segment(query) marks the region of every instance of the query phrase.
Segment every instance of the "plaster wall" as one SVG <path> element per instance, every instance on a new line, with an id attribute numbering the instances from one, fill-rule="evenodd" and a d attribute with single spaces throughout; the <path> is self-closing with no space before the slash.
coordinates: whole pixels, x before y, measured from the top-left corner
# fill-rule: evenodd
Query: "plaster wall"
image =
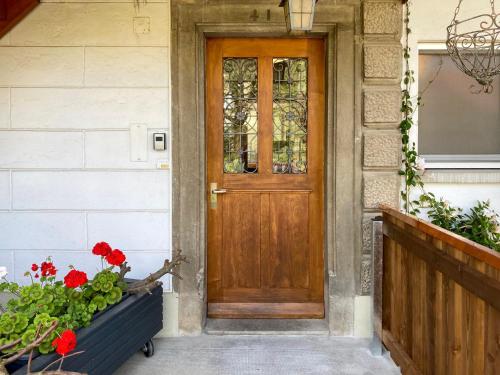
<path id="1" fill-rule="evenodd" d="M 430 191 L 435 193 L 437 197 L 442 197 L 448 200 L 454 205 L 469 209 L 479 200 L 491 200 L 492 206 L 496 211 L 500 213 L 500 175 L 497 170 L 485 170 L 481 171 L 475 170 L 434 170 L 426 172 L 424 178 L 426 182 L 426 188 Z M 413 32 L 411 40 L 413 54 L 411 63 L 414 70 L 418 75 L 418 57 L 417 53 L 419 46 L 432 44 L 436 45 L 443 45 L 446 40 L 446 28 L 451 22 L 458 0 L 442 0 L 437 2 L 429 0 L 412 1 L 411 28 Z M 461 19 L 490 11 L 490 0 L 465 0 L 459 14 Z M 417 138 L 418 126 L 413 134 L 415 142 L 419 142 Z M 496 10 L 500 9 L 500 0 L 495 0 Z M 414 95 L 418 93 L 418 84 L 414 88 Z M 422 100 L 425 106 L 425 94 Z"/>
<path id="2" fill-rule="evenodd" d="M 149 0 L 148 5 L 135 10 L 133 0 L 42 0 L 40 5 L 0 41 L 0 264 L 8 267 L 11 280 L 24 281 L 23 274 L 33 262 L 39 262 L 51 254 L 61 272 L 71 263 L 92 274 L 97 270 L 99 260 L 89 252 L 95 242 L 105 241 L 125 251 L 133 268 L 131 277 L 141 277 L 159 266 L 171 253 L 171 170 L 157 169 L 157 160 L 170 161 L 170 145 L 166 152 L 153 151 L 152 132 L 165 132 L 169 141 L 169 83 L 170 5 L 167 0 Z M 131 126 L 143 123 L 147 128 L 147 159 L 139 162 L 131 160 Z M 164 286 L 169 290 L 171 282 L 167 279 Z"/>

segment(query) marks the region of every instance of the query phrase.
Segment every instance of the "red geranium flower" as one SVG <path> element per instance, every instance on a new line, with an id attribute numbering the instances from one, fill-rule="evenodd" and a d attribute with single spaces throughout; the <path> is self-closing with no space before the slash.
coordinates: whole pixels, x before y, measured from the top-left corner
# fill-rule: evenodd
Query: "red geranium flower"
<path id="1" fill-rule="evenodd" d="M 76 338 L 76 334 L 71 330 L 65 330 L 61 335 L 53 340 L 52 346 L 56 348 L 56 352 L 61 355 L 64 356 L 70 352 L 75 349 L 77 342 Z"/>
<path id="2" fill-rule="evenodd" d="M 92 253 L 95 255 L 97 255 L 105 257 L 109 255 L 112 251 L 112 249 L 110 245 L 108 243 L 104 242 L 98 242 L 93 248 Z"/>
<path id="3" fill-rule="evenodd" d="M 37 264 L 32 264 L 31 269 L 33 272 L 39 271 L 38 270 L 39 268 Z"/>
<path id="4" fill-rule="evenodd" d="M 39 274 L 37 272 L 34 277 L 37 278 L 39 278 Z"/>
<path id="5" fill-rule="evenodd" d="M 106 256 L 106 261 L 110 264 L 116 266 L 120 266 L 126 260 L 126 256 L 124 254 L 121 250 L 115 249 L 110 254 Z"/>
<path id="6" fill-rule="evenodd" d="M 56 274 L 57 270 L 55 267 L 52 262 L 42 262 L 41 267 L 41 272 L 42 276 L 53 276 Z"/>
<path id="7" fill-rule="evenodd" d="M 67 288 L 73 288 L 73 289 L 81 286 L 87 283 L 88 279 L 86 273 L 81 271 L 76 270 L 72 269 L 74 270 L 70 270 L 68 274 L 64 277 L 64 282 Z"/>

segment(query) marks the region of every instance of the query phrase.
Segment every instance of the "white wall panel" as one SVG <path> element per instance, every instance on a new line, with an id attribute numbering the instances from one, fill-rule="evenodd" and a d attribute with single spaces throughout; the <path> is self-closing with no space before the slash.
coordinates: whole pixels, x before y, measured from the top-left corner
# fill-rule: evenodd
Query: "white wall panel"
<path id="1" fill-rule="evenodd" d="M 42 4 L 10 33 L 10 40 L 12 45 L 49 46 L 133 46 L 138 45 L 161 46 L 167 46 L 169 42 L 169 35 L 168 8 L 163 4 L 149 4 L 140 8 L 138 13 L 132 4 L 121 3 L 96 4 L 80 2 L 71 4 Z M 133 26 L 142 21 L 148 27 L 139 29 Z"/>
<path id="2" fill-rule="evenodd" d="M 63 213 L 31 212 L 0 212 L 0 252 L 9 249 L 71 249 L 82 250 L 86 249 L 86 242 L 85 213 Z"/>
<path id="3" fill-rule="evenodd" d="M 130 123 L 144 123 L 151 127 L 159 128 L 168 126 L 168 88 L 99 88 L 71 89 L 49 88 L 14 88 L 12 92 L 12 128 L 85 129 L 94 129 L 98 128 L 111 129 L 117 128 L 128 129 Z"/>
<path id="4" fill-rule="evenodd" d="M 21 131 L 0 131 L 0 168 L 76 168 L 83 167 L 83 133 L 77 132 L 43 132 Z"/>
<path id="5" fill-rule="evenodd" d="M 84 53 L 83 48 L 77 47 L 0 47 L 0 86 L 11 86 L 15 87 L 22 86 L 36 87 L 61 86 L 78 86 L 83 84 L 84 62 Z"/>
<path id="6" fill-rule="evenodd" d="M 101 210 L 112 209 L 131 210 L 168 209 L 169 201 L 169 174 L 163 171 L 158 172 L 110 171 L 76 171 L 30 172 L 15 171 L 12 176 L 13 192 L 13 209 L 44 209 Z"/>
<path id="7" fill-rule="evenodd" d="M 170 224 L 168 215 L 164 213 L 131 212 L 115 213 L 91 213 L 88 213 L 88 232 L 89 246 L 93 246 L 95 243 L 103 241 L 109 242 L 112 246 L 124 250 L 161 250 L 166 251 L 170 249 Z"/>
<path id="8" fill-rule="evenodd" d="M 168 84 L 168 49 L 161 47 L 86 47 L 85 52 L 85 85 L 93 87 L 166 87 Z"/>
<path id="9" fill-rule="evenodd" d="M 0 210 L 5 209 L 10 209 L 11 205 L 10 188 L 10 172 L 8 171 L 0 171 Z"/>
<path id="10" fill-rule="evenodd" d="M 8 88 L 0 88 L 0 129 L 3 128 L 9 128 L 10 126 L 10 89 Z"/>

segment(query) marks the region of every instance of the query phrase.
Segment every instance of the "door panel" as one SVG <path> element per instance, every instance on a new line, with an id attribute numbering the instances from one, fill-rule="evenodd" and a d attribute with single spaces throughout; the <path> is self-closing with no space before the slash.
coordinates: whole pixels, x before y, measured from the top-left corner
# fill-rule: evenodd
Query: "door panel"
<path id="1" fill-rule="evenodd" d="M 271 288 L 309 288 L 309 282 L 309 247 L 309 233 L 308 229 L 309 219 L 309 193 L 270 193 L 270 236 L 267 258 L 269 262 L 266 266 L 267 274 L 266 285 Z"/>
<path id="2" fill-rule="evenodd" d="M 223 259 L 222 268 L 223 288 L 227 289 L 234 288 L 260 288 L 260 259 L 261 233 L 260 229 L 261 221 L 261 199 L 259 193 L 228 193 L 224 198 L 223 203 L 223 216 L 226 220 L 223 224 Z"/>
<path id="3" fill-rule="evenodd" d="M 208 316 L 213 317 L 242 318 L 320 318 L 324 316 L 323 293 L 324 274 L 323 255 L 324 67 L 324 41 L 317 39 L 299 39 L 216 38 L 207 40 L 206 83 L 206 102 L 208 230 Z"/>

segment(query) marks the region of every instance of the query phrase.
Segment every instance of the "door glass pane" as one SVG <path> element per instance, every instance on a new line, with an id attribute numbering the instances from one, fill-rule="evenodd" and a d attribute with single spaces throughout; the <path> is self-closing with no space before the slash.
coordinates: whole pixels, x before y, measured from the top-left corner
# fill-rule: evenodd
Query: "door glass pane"
<path id="1" fill-rule="evenodd" d="M 307 173 L 307 99 L 308 61 L 304 58 L 274 58 L 273 63 L 273 173 L 292 174 L 302 174 Z"/>
<path id="2" fill-rule="evenodd" d="M 257 139 L 258 129 L 258 111 L 257 107 L 258 91 L 258 71 L 257 58 L 223 58 L 224 106 L 224 172 L 232 174 L 245 173 L 256 173 L 258 169 L 258 143 Z"/>

